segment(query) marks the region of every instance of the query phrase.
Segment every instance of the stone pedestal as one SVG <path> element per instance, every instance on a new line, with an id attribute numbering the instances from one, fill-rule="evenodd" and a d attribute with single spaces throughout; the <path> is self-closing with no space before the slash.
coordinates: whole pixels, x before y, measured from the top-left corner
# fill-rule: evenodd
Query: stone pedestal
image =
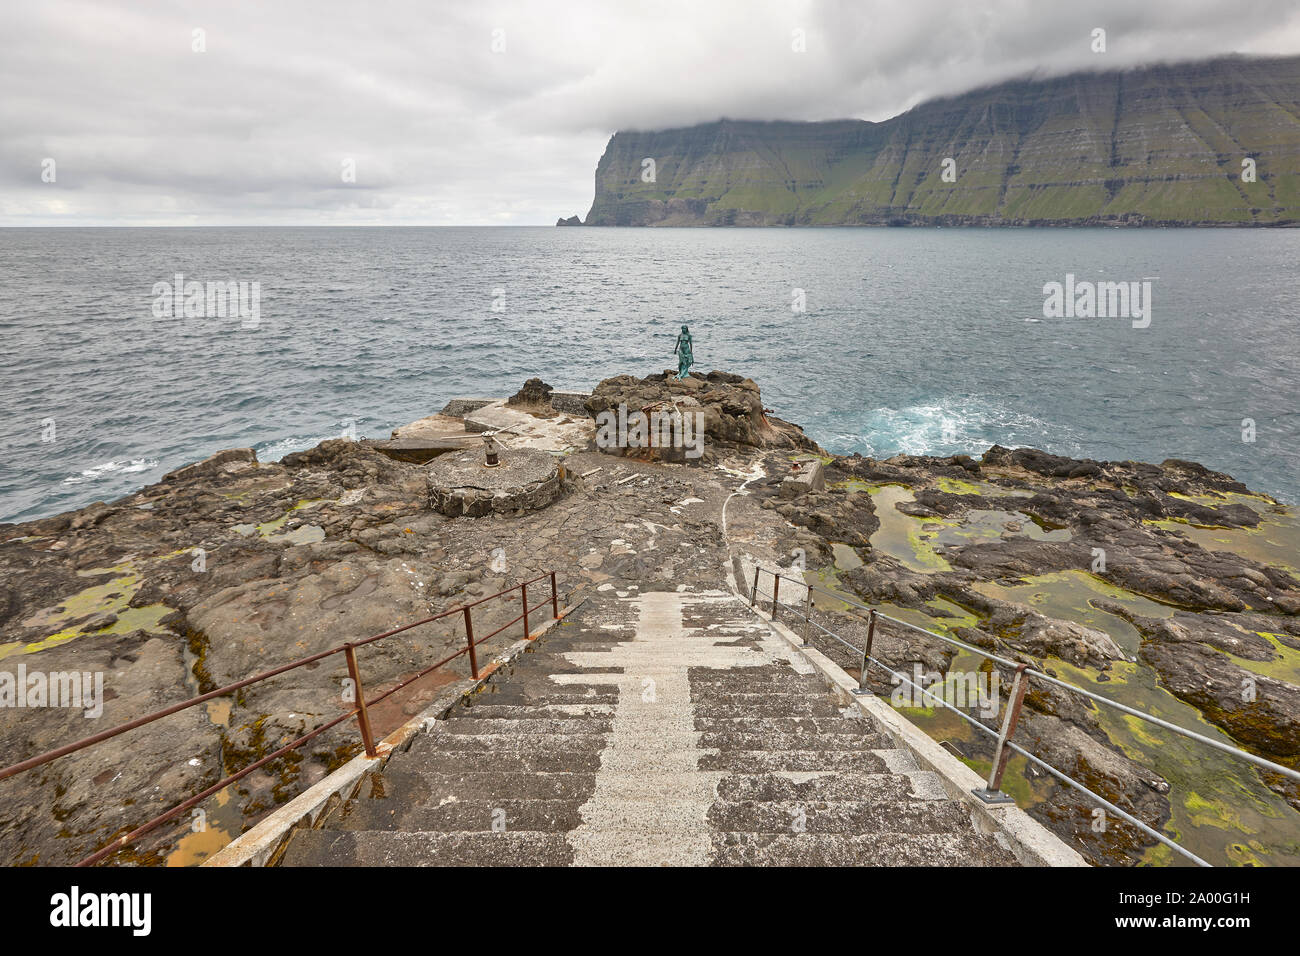
<path id="1" fill-rule="evenodd" d="M 517 510 L 538 510 L 551 504 L 562 493 L 563 467 L 550 453 L 530 448 L 503 449 L 496 467 L 485 466 L 483 450 L 477 449 L 445 454 L 434 460 L 426 471 L 430 508 L 446 515 L 476 517 L 495 512 L 509 512 Z"/>

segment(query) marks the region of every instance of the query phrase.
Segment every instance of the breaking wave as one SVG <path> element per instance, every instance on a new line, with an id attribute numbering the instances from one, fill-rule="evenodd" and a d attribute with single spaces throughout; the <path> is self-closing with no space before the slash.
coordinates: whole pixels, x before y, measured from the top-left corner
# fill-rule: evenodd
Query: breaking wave
<path id="1" fill-rule="evenodd" d="M 1060 428 L 1032 415 L 977 400 L 963 400 L 898 408 L 884 407 L 871 410 L 848 431 L 839 430 L 828 444 L 829 449 L 843 453 L 858 452 L 868 457 L 887 458 L 897 454 L 946 456 L 956 454 L 982 455 L 993 443 L 1011 447 L 1028 446 L 1049 449 L 1065 454 L 1079 451 L 1079 443 Z"/>
<path id="2" fill-rule="evenodd" d="M 148 471 L 159 467 L 159 460 L 151 458 L 141 458 L 120 461 L 112 460 L 82 471 L 77 475 L 70 476 L 64 479 L 63 483 L 67 485 L 74 485 L 99 481 L 120 474 L 128 474 Z"/>
<path id="3" fill-rule="evenodd" d="M 264 462 L 278 461 L 288 454 L 313 448 L 324 441 L 344 437 L 350 428 L 353 438 L 366 437 L 361 427 L 362 420 L 345 420 L 334 423 L 337 427 L 328 433 L 315 436 L 294 436 L 258 443 L 253 446 L 259 461 Z"/>

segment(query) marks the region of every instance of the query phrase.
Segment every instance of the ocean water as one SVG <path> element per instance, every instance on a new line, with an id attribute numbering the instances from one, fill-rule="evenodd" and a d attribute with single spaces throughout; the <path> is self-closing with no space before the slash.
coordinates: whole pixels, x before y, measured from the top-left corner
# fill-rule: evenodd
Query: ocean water
<path id="1" fill-rule="evenodd" d="M 915 229 L 197 228 L 193 229 L 0 229 L 0 364 L 0 521 L 28 519 L 118 497 L 219 449 L 252 445 L 264 461 L 348 432 L 372 438 L 436 410 L 455 395 L 507 395 L 534 374 L 561 389 L 586 389 L 608 374 L 649 373 L 675 365 L 672 349 L 680 324 L 692 327 L 698 369 L 740 372 L 760 383 L 766 405 L 835 452 L 977 454 L 996 442 L 1100 459 L 1195 459 L 1288 502 L 1300 502 L 1300 230 L 1049 230 Z M 1150 324 L 1137 329 L 1129 318 L 1045 318 L 1044 285 L 1077 281 L 1152 281 Z M 258 283 L 258 317 L 156 316 L 155 283 L 173 283 L 178 272 L 188 281 Z"/>

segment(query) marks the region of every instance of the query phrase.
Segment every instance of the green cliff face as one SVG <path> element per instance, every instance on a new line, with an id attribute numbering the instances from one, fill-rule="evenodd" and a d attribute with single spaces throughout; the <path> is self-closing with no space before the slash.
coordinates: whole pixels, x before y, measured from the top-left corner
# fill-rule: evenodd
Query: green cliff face
<path id="1" fill-rule="evenodd" d="M 1081 73 L 1052 79 L 1012 82 L 925 104 L 880 124 L 854 120 L 815 123 L 729 121 L 655 132 L 617 132 L 597 166 L 595 199 L 585 225 L 1121 224 L 1286 225 L 1300 224 L 1300 57 L 1257 59 L 1233 58 L 1108 73 Z M 1242 181 L 1245 158 L 1256 160 L 1255 182 Z M 646 159 L 654 160 L 654 182 L 643 181 Z M 944 181 L 945 159 L 951 158 L 955 182 Z"/>

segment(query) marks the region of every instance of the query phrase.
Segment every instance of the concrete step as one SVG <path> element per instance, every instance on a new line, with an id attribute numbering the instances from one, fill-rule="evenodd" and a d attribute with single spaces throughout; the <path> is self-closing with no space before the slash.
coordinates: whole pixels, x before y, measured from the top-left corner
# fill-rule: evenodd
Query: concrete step
<path id="1" fill-rule="evenodd" d="M 440 729 L 441 734 L 466 736 L 479 735 L 541 735 L 606 734 L 612 730 L 612 718 L 582 718 L 576 717 L 565 719 L 511 719 L 464 717 L 454 712 Z"/>
<path id="2" fill-rule="evenodd" d="M 891 769 L 877 751 L 835 751 L 790 749 L 773 751 L 731 750 L 701 753 L 698 764 L 699 770 L 718 770 L 746 774 L 762 774 L 780 771 L 798 771 L 802 772 L 823 771 L 871 774 L 887 772 Z"/>
<path id="3" fill-rule="evenodd" d="M 619 683 L 624 683 L 629 679 L 621 671 L 615 670 L 547 671 L 539 668 L 511 675 L 507 679 L 512 687 L 518 687 L 532 694 L 545 694 L 570 692 L 585 693 L 589 691 L 604 694 L 617 694 Z"/>
<path id="4" fill-rule="evenodd" d="M 296 833 L 282 861 L 281 866 L 470 866 L 479 867 L 566 866 L 572 862 L 573 852 L 564 834 L 541 832 L 427 832 L 304 830 Z"/>
<path id="5" fill-rule="evenodd" d="M 761 697 L 770 700 L 779 699 L 819 700 L 834 703 L 834 699 L 821 684 L 771 684 L 761 681 L 740 683 L 722 686 L 706 686 L 692 680 L 690 686 L 691 700 L 697 703 L 733 703 L 741 713 L 747 705 L 758 703 Z"/>
<path id="6" fill-rule="evenodd" d="M 328 831 L 308 830 L 296 833 L 281 866 L 566 866 L 573 861 L 573 850 L 563 834 L 533 831 L 475 832 Z M 722 833 L 713 835 L 712 865 L 825 866 L 1015 866 L 1015 858 L 988 838 L 973 834 L 877 833 L 859 837 L 818 833 L 784 834 Z M 654 830 L 611 835 L 660 842 Z"/>
<path id="7" fill-rule="evenodd" d="M 599 750 L 578 751 L 558 750 L 531 752 L 518 751 L 473 753 L 444 751 L 422 748 L 418 750 L 414 745 L 408 753 L 413 765 L 427 772 L 452 773 L 472 771 L 529 773 L 540 772 L 594 772 L 601 767 L 601 754 Z M 394 763 L 395 756 L 389 766 L 407 765 Z"/>
<path id="8" fill-rule="evenodd" d="M 480 706 L 490 705 L 499 706 L 543 706 L 584 704 L 609 706 L 617 703 L 619 693 L 615 687 L 587 688 L 577 685 L 566 685 L 536 681 L 526 682 L 522 681 L 509 685 L 505 685 L 494 691 L 487 690 L 474 695 L 465 706 L 467 711 Z"/>
<path id="9" fill-rule="evenodd" d="M 578 622 L 571 618 L 572 623 L 567 623 L 552 632 L 548 640 L 579 642 L 612 641 L 629 639 L 635 635 L 635 615 L 620 615 L 618 620 L 613 619 L 593 624 L 589 622 Z"/>
<path id="10" fill-rule="evenodd" d="M 552 675 L 557 676 L 591 678 L 597 683 L 601 676 L 611 676 L 616 677 L 622 673 L 622 667 L 613 664 L 596 666 L 574 664 L 557 655 L 548 654 L 544 655 L 533 654 L 521 657 L 502 672 L 502 677 L 511 681 L 522 679 L 549 679 Z M 562 686 L 562 682 L 552 681 L 553 686 Z M 590 657 L 600 657 L 606 655 L 593 653 Z"/>
<path id="11" fill-rule="evenodd" d="M 787 688 L 791 691 L 809 689 L 826 693 L 826 686 L 822 680 L 811 673 L 801 674 L 789 667 L 760 665 L 748 667 L 737 667 L 725 670 L 717 668 L 691 667 L 688 672 L 688 678 L 692 686 L 704 691 L 715 691 L 742 693 L 755 693 L 770 689 Z"/>
<path id="12" fill-rule="evenodd" d="M 590 637 L 577 639 L 560 637 L 547 639 L 546 654 L 551 655 L 561 653 L 591 653 L 596 654 L 609 652 L 629 638 L 621 638 L 616 635 L 609 634 L 598 637 Z"/>
<path id="13" fill-rule="evenodd" d="M 775 733 L 818 735 L 872 735 L 878 731 L 869 721 L 850 716 L 820 717 L 779 717 L 739 715 L 727 717 L 704 717 L 697 714 L 694 721 L 696 730 L 705 733 Z"/>
<path id="14" fill-rule="evenodd" d="M 548 719 L 563 720 L 586 717 L 613 718 L 615 705 L 613 703 L 601 704 L 583 702 L 543 704 L 512 704 L 478 703 L 463 709 L 464 716 L 479 719 Z"/>
<path id="15" fill-rule="evenodd" d="M 820 802 L 777 801 L 765 802 L 744 802 L 718 801 L 709 809 L 708 822 L 714 831 L 783 834 L 839 834 L 862 835 L 876 833 L 962 833 L 972 829 L 968 813 L 958 804 L 942 801 L 914 803 L 904 799 L 892 802 L 845 801 Z"/>
<path id="16" fill-rule="evenodd" d="M 794 696 L 806 698 L 831 698 L 824 683 L 804 675 L 797 675 L 792 672 L 787 676 L 777 677 L 763 676 L 749 677 L 724 681 L 704 681 L 692 674 L 690 681 L 692 700 L 705 700 L 736 695 Z"/>
<path id="17" fill-rule="evenodd" d="M 586 733 L 556 734 L 489 734 L 465 735 L 439 732 L 427 736 L 429 743 L 421 747 L 427 752 L 436 751 L 446 753 L 484 754 L 498 752 L 534 753 L 570 751 L 599 753 L 605 748 L 607 735 Z"/>
<path id="18" fill-rule="evenodd" d="M 936 775 L 920 768 L 875 721 L 849 713 L 818 676 L 789 666 L 795 655 L 772 641 L 766 628 L 729 597 L 661 593 L 623 600 L 601 595 L 493 676 L 490 684 L 390 759 L 383 773 L 315 830 L 295 834 L 283 865 L 450 865 L 505 866 L 588 864 L 855 865 L 1012 863 L 1010 855 L 976 831 L 963 804 L 948 799 Z M 640 682 L 655 677 L 657 701 L 644 701 Z"/>
<path id="19" fill-rule="evenodd" d="M 882 802 L 909 799 L 912 794 L 910 782 L 906 776 L 889 773 L 856 772 L 817 773 L 781 772 L 766 774 L 729 774 L 719 781 L 717 794 L 720 799 L 735 802 L 770 801 L 820 801 Z"/>
<path id="20" fill-rule="evenodd" d="M 819 698 L 802 695 L 747 695 L 750 699 L 742 701 L 727 697 L 704 699 L 694 697 L 694 713 L 701 718 L 729 718 L 738 716 L 759 717 L 840 717 L 842 708 L 827 698 Z"/>
<path id="21" fill-rule="evenodd" d="M 769 751 L 790 750 L 854 751 L 866 751 L 894 747 L 894 742 L 887 735 L 874 733 L 815 733 L 811 731 L 800 733 L 773 731 L 754 733 L 728 732 L 705 732 L 700 735 L 699 747 L 725 750 Z"/>
<path id="22" fill-rule="evenodd" d="M 382 776 L 384 789 L 389 799 L 404 801 L 412 805 L 435 805 L 453 799 L 462 801 L 471 800 L 497 801 L 514 800 L 586 800 L 595 788 L 595 773 L 478 771 L 452 772 L 422 771 L 417 764 L 409 764 L 400 768 L 386 769 Z"/>
<path id="23" fill-rule="evenodd" d="M 726 832 L 714 834 L 712 865 L 729 866 L 820 866 L 843 867 L 878 866 L 1017 866 L 1014 856 L 987 837 L 972 832 L 944 833 L 883 832 L 859 836 L 836 833 L 762 834 Z"/>
<path id="24" fill-rule="evenodd" d="M 430 735 L 433 740 L 422 747 L 422 752 L 533 753 L 541 753 L 553 751 L 600 752 L 608 735 L 597 733 L 525 733 L 515 732 L 502 734 L 482 733 L 460 734 L 449 732 Z"/>
<path id="25" fill-rule="evenodd" d="M 696 712 L 695 708 L 687 702 L 670 697 L 666 688 L 660 687 L 655 700 L 642 700 L 640 689 L 617 711 L 610 711 L 604 714 L 565 714 L 558 712 L 550 714 L 536 708 L 527 713 L 508 714 L 503 711 L 499 714 L 483 713 L 482 719 L 508 720 L 512 719 L 525 720 L 551 717 L 557 720 L 570 719 L 574 717 L 589 717 L 612 720 L 616 717 L 621 721 L 653 715 L 661 719 L 668 717 L 679 718 L 684 722 L 683 726 L 689 727 L 694 719 Z M 591 705 L 571 705 L 578 708 Z"/>
<path id="26" fill-rule="evenodd" d="M 392 799 L 355 800 L 336 821 L 332 828 L 342 830 L 387 830 L 411 832 L 460 832 L 529 831 L 567 833 L 582 824 L 581 800 L 468 800 L 451 802 L 437 806 L 411 805 Z"/>
<path id="27" fill-rule="evenodd" d="M 707 817 L 708 805 L 689 799 L 677 799 L 660 795 L 641 799 L 603 798 L 598 804 L 590 803 L 581 808 L 585 826 L 580 838 L 586 839 L 594 835 L 613 835 L 613 842 L 618 842 L 629 834 L 661 834 L 661 842 L 669 844 L 680 841 L 684 834 L 695 834 L 702 837 L 711 831 Z"/>

